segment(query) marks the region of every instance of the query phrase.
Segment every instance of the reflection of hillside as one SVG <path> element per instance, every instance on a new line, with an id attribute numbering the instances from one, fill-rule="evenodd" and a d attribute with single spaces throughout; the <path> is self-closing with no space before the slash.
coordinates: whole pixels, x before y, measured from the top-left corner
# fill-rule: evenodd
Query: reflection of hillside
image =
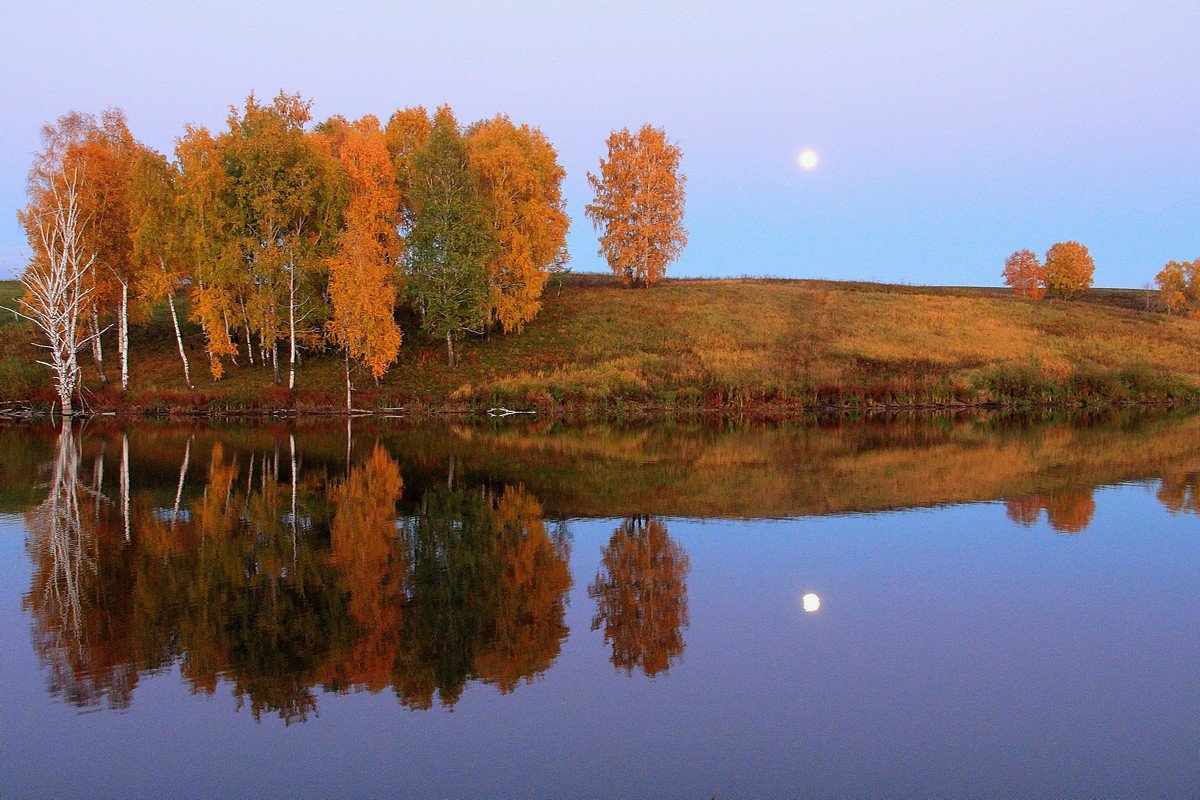
<path id="1" fill-rule="evenodd" d="M 631 516 L 637 514 L 703 517 L 777 517 L 881 510 L 1085 490 L 1112 483 L 1200 471 L 1200 416 L 1140 414 L 1101 420 L 1021 421 L 983 416 L 957 419 L 928 417 L 894 421 L 813 425 L 789 424 L 713 428 L 678 424 L 628 430 L 601 426 L 576 430 L 471 428 L 439 446 L 454 449 L 481 472 L 528 486 L 545 499 L 548 513 L 564 516 Z M 409 448 L 402 431 L 389 439 L 400 453 Z"/>
<path id="2" fill-rule="evenodd" d="M 895 420 L 709 426 L 679 423 L 627 428 L 603 425 L 562 429 L 548 424 L 404 427 L 357 421 L 351 449 L 353 461 L 365 459 L 377 442 L 399 464 L 407 491 L 399 504 L 410 515 L 419 494 L 444 482 L 452 458 L 465 481 L 493 485 L 523 485 L 543 503 L 547 517 L 602 516 L 779 517 L 882 510 L 1079 491 L 1113 483 L 1200 473 L 1200 416 L 1146 412 L 1100 419 L 1016 420 L 1004 416 L 912 417 Z M 189 440 L 203 453 L 218 443 L 246 463 L 254 453 L 286 455 L 292 430 L 307 467 L 332 479 L 344 473 L 347 453 L 345 424 L 308 421 L 293 430 L 278 422 L 212 429 L 146 425 L 127 432 L 137 463 L 132 476 L 135 488 L 170 506 L 177 491 L 179 465 Z M 120 435 L 97 424 L 83 444 L 85 457 L 96 458 L 106 435 Z M 106 470 L 115 470 L 119 448 L 109 445 Z M 185 499 L 196 487 L 188 483 Z"/>

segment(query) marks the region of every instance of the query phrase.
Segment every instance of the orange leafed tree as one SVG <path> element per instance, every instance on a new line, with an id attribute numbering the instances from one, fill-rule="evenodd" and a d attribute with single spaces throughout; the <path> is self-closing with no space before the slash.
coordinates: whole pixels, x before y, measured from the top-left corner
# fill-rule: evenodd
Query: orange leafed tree
<path id="1" fill-rule="evenodd" d="M 391 116 L 385 128 L 386 146 L 392 159 L 399 195 L 399 210 L 401 229 L 406 232 L 411 230 L 414 223 L 414 212 L 412 200 L 413 183 L 416 179 L 415 162 L 417 154 L 425 148 L 432 133 L 433 121 L 425 108 L 418 106 L 398 110 Z"/>
<path id="2" fill-rule="evenodd" d="M 1162 300 L 1171 314 L 1195 315 L 1200 307 L 1200 259 L 1190 262 L 1169 261 L 1156 277 L 1156 283 Z"/>
<path id="3" fill-rule="evenodd" d="M 403 482 L 398 465 L 378 443 L 369 458 L 354 469 L 346 479 L 335 484 L 330 494 L 336 510 L 330 529 L 332 559 L 349 594 L 348 612 L 359 632 L 346 656 L 331 668 L 328 682 L 362 687 L 375 693 L 389 685 L 397 649 L 397 639 L 402 611 L 403 581 L 407 568 L 404 551 L 399 547 L 396 529 L 396 505 L 402 493 Z"/>
<path id="4" fill-rule="evenodd" d="M 162 155 L 147 149 L 138 160 L 132 173 L 130 193 L 130 210 L 132 223 L 133 255 L 137 293 L 147 306 L 165 297 L 169 309 L 186 383 L 189 389 L 194 388 L 191 380 L 189 363 L 183 341 L 174 296 L 188 282 L 191 263 L 186 253 L 186 241 L 182 233 L 179 210 L 178 171 Z"/>
<path id="5" fill-rule="evenodd" d="M 129 293 L 136 276 L 133 254 L 133 227 L 130 192 L 134 169 L 146 148 L 135 140 L 120 109 L 111 108 L 104 111 L 98 120 L 90 121 L 82 140 L 70 146 L 67 157 L 68 168 L 78 174 L 81 203 L 88 225 L 88 247 L 96 256 L 93 298 L 102 317 L 108 307 L 116 311 L 116 330 L 123 391 L 128 388 L 129 362 L 128 330 L 129 326 Z"/>
<path id="6" fill-rule="evenodd" d="M 122 110 L 113 108 L 103 112 L 99 118 L 78 112 L 66 114 L 42 130 L 44 149 L 36 156 L 29 178 L 30 205 L 27 214 L 35 215 L 53 206 L 53 198 L 68 182 L 74 186 L 81 219 L 84 223 L 80 245 L 95 259 L 89 275 L 87 316 L 91 317 L 93 355 L 103 383 L 104 376 L 100 326 L 110 309 L 115 310 L 117 342 L 121 357 L 122 389 L 128 385 L 128 336 L 129 288 L 134 279 L 129 188 L 134 167 L 144 149 L 132 136 Z"/>
<path id="7" fill-rule="evenodd" d="M 1086 290 L 1092 286 L 1094 263 L 1086 246 L 1074 241 L 1055 243 L 1047 252 L 1045 260 L 1045 284 L 1049 295 L 1057 297 L 1069 297 Z"/>
<path id="8" fill-rule="evenodd" d="M 561 190 L 565 171 L 559 163 L 553 146 L 540 130 L 524 125 L 517 127 L 504 115 L 474 124 L 468 131 L 468 150 L 471 168 L 475 172 L 484 201 L 485 213 L 491 224 L 498 243 L 496 254 L 488 266 L 489 300 L 491 316 L 506 332 L 517 331 L 540 311 L 542 294 L 550 273 L 565 266 L 567 255 L 565 239 L 569 223 Z"/>
<path id="9" fill-rule="evenodd" d="M 346 351 L 346 397 L 348 411 L 352 406 L 349 359 L 359 359 L 378 380 L 397 358 L 402 334 L 395 321 L 398 264 L 401 243 L 397 228 L 399 194 L 383 129 L 376 118 L 368 115 L 353 124 L 338 116 L 321 126 L 318 134 L 340 166 L 346 179 L 348 196 L 334 254 L 327 261 L 329 272 L 329 294 L 332 304 L 332 317 L 327 327 L 330 338 Z"/>
<path id="10" fill-rule="evenodd" d="M 600 249 L 614 273 L 628 286 L 652 285 L 661 280 L 669 264 L 680 255 L 687 241 L 687 233 L 683 225 L 686 176 L 679 172 L 682 148 L 668 140 L 663 129 L 645 125 L 635 134 L 626 129 L 613 132 L 607 140 L 608 157 L 600 161 L 600 175 L 588 172 L 588 179 L 595 193 L 594 201 L 586 207 L 587 215 L 601 232 Z"/>
<path id="11" fill-rule="evenodd" d="M 1044 268 L 1036 254 L 1026 248 L 1013 253 L 1006 259 L 1003 274 L 1004 281 L 1017 295 L 1038 299 L 1044 296 L 1046 292 Z"/>

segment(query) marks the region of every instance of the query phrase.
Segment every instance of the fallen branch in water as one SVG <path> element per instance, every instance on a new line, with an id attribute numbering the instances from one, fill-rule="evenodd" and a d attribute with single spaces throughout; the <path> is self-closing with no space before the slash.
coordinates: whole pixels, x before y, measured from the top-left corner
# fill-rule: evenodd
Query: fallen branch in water
<path id="1" fill-rule="evenodd" d="M 513 410 L 502 407 L 498 408 L 491 408 L 486 412 L 490 416 L 502 417 L 510 415 L 521 414 L 537 414 L 536 410 Z"/>

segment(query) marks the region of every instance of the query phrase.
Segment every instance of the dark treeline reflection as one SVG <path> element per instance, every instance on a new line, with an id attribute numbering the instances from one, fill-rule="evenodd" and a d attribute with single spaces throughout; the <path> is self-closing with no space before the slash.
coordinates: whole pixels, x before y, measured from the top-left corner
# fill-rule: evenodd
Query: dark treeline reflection
<path id="1" fill-rule="evenodd" d="M 472 681 L 507 692 L 551 669 L 568 634 L 565 611 L 572 582 L 567 517 L 619 518 L 587 590 L 593 629 L 602 633 L 616 670 L 654 676 L 678 663 L 688 622 L 688 557 L 662 520 L 666 517 L 779 517 L 1003 499 L 1009 518 L 1028 527 L 1044 516 L 1055 531 L 1084 532 L 1095 514 L 1094 487 L 1128 480 L 1158 480 L 1158 499 L 1173 512 L 1200 510 L 1200 417 L 1166 414 L 1084 420 L 932 417 L 875 423 L 559 428 L 551 425 L 426 427 L 260 423 L 225 427 L 164 425 L 9 428 L 0 432 L 0 510 L 25 513 L 33 575 L 27 599 L 36 649 L 47 670 L 52 692 L 79 706 L 128 707 L 141 675 L 177 667 L 195 692 L 213 693 L 223 683 L 256 717 L 268 711 L 293 722 L 313 713 L 321 691 L 390 691 L 409 709 L 455 704 Z"/>
<path id="2" fill-rule="evenodd" d="M 373 445 L 365 457 L 335 473 L 322 464 L 306 465 L 292 435 L 262 450 L 230 452 L 219 439 L 202 448 L 189 438 L 181 455 L 174 492 L 132 486 L 128 435 L 101 438 L 97 447 L 84 447 L 78 434 L 64 427 L 52 460 L 48 496 L 26 514 L 34 572 L 26 604 L 33 617 L 35 647 L 50 674 L 51 690 L 76 705 L 128 706 L 140 674 L 178 665 L 195 691 L 214 692 L 224 680 L 256 716 L 270 710 L 293 722 L 315 711 L 316 690 L 393 690 L 403 705 L 418 709 L 456 702 L 469 680 L 483 681 L 506 693 L 550 668 L 568 631 L 563 616 L 570 584 L 568 537 L 560 526 L 547 528 L 538 499 L 520 487 L 456 482 L 451 465 L 444 483 L 419 490 L 407 514 L 399 506 L 406 489 L 400 466 L 381 445 Z"/>

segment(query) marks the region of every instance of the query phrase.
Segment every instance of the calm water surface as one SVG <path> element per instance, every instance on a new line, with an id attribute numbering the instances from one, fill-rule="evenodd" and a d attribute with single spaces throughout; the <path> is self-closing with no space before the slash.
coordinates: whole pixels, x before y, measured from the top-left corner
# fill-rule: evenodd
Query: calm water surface
<path id="1" fill-rule="evenodd" d="M 417 427 L 379 424 L 105 425 L 0 428 L 0 796 L 820 797 L 1196 797 L 1200 781 L 1200 417 L 1137 414 L 1096 419 L 935 418 L 817 424 L 560 428 L 538 424 Z"/>

